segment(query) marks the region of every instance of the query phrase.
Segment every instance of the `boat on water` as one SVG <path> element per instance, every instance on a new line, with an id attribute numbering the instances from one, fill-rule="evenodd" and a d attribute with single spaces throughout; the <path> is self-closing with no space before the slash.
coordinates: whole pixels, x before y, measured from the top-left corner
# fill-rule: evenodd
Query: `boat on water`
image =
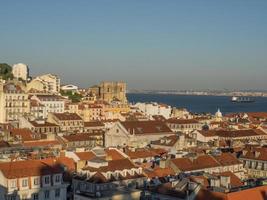
<path id="1" fill-rule="evenodd" d="M 232 102 L 237 103 L 250 103 L 255 102 L 255 99 L 250 97 L 240 96 L 233 96 L 231 99 Z"/>

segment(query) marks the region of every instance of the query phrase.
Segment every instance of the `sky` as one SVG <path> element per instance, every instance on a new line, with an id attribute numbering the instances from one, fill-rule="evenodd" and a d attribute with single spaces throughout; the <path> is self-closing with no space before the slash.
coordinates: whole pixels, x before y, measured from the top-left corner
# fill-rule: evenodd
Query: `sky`
<path id="1" fill-rule="evenodd" d="M 267 0 L 261 0 L 169 0 L 57 0 L 34 1 L 26 0 L 0 0 L 0 63 L 7 63 L 11 65 L 22 62 L 28 65 L 32 76 L 44 73 L 51 73 L 59 75 L 63 84 L 75 84 L 85 88 L 98 83 L 103 80 L 121 80 L 127 82 L 128 88 L 133 89 L 179 90 L 190 89 L 198 90 L 207 89 L 250 89 L 267 90 Z"/>

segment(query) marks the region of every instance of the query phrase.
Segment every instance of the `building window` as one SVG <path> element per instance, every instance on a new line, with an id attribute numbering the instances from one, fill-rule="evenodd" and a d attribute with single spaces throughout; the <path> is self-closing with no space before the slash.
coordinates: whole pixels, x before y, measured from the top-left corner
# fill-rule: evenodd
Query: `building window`
<path id="1" fill-rule="evenodd" d="M 36 194 L 33 194 L 33 200 L 38 200 L 39 198 L 39 197 L 38 193 L 34 193 Z"/>
<path id="2" fill-rule="evenodd" d="M 60 175 L 56 175 L 55 178 L 55 182 L 59 183 L 61 181 L 60 178 L 61 178 Z"/>
<path id="3" fill-rule="evenodd" d="M 49 199 L 50 193 L 47 189 L 45 192 L 44 190 L 44 195 L 45 199 Z"/>
<path id="4" fill-rule="evenodd" d="M 12 188 L 16 188 L 17 186 L 17 181 L 16 180 L 12 180 L 10 186 Z"/>
<path id="5" fill-rule="evenodd" d="M 34 178 L 34 185 L 39 185 L 39 178 Z"/>
<path id="6" fill-rule="evenodd" d="M 60 197 L 60 189 L 56 189 L 55 192 L 55 196 L 56 198 Z"/>
<path id="7" fill-rule="evenodd" d="M 44 180 L 45 184 L 50 184 L 50 177 L 45 177 L 45 179 Z"/>
<path id="8" fill-rule="evenodd" d="M 28 185 L 28 179 L 23 179 L 22 182 L 22 187 L 27 187 Z"/>

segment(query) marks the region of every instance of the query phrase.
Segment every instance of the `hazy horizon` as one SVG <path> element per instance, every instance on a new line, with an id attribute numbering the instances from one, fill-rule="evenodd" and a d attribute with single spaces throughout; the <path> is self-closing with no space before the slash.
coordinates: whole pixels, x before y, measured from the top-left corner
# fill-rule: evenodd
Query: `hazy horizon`
<path id="1" fill-rule="evenodd" d="M 11 65 L 21 62 L 29 65 L 31 75 L 46 73 L 54 73 L 61 77 L 62 83 L 78 85 L 82 87 L 88 87 L 98 83 L 103 80 L 121 80 L 126 81 L 129 89 L 168 90 L 206 89 L 251 90 L 266 90 L 267 58 L 267 1 L 251 0 L 221 1 L 217 0 L 195 1 L 181 1 L 173 0 L 165 1 L 153 0 L 141 1 L 109 0 L 95 1 L 55 1 L 48 0 L 43 2 L 37 1 L 1 1 L 0 24 L 0 41 L 1 45 L 0 54 L 0 63 L 7 63 Z"/>

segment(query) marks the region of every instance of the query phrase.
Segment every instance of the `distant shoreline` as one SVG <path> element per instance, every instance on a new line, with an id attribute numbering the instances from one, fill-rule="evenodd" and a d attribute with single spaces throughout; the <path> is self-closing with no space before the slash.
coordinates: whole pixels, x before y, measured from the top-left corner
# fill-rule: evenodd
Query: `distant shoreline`
<path id="1" fill-rule="evenodd" d="M 148 94 L 157 95 L 168 95 L 185 96 L 223 96 L 227 97 L 238 96 L 255 97 L 267 97 L 267 92 L 254 92 L 256 93 L 250 92 L 240 92 L 226 93 L 228 94 L 223 93 L 213 94 L 215 93 L 195 92 L 190 93 L 174 92 L 158 92 L 148 91 L 144 91 L 136 92 L 130 91 L 126 93 L 129 94 L 145 94 L 150 95 Z M 259 94 L 260 93 L 262 94 Z"/>

